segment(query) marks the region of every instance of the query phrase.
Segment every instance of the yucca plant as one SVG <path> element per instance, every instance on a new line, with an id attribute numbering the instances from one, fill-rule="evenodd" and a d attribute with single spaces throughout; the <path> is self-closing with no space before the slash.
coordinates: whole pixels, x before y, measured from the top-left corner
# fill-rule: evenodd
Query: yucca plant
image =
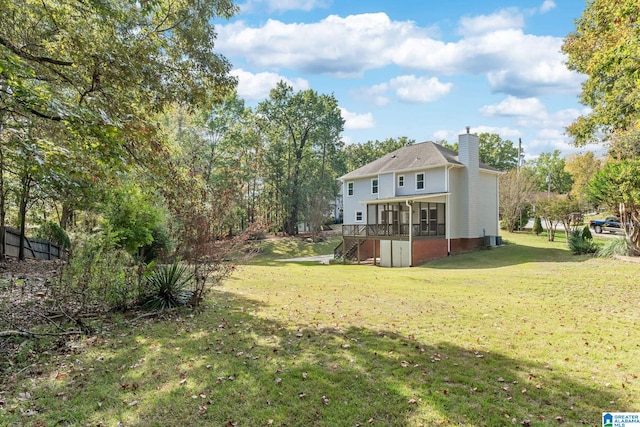
<path id="1" fill-rule="evenodd" d="M 574 255 L 587 254 L 591 254 L 597 252 L 597 247 L 593 241 L 590 233 L 587 227 L 587 234 L 585 234 L 585 230 L 581 230 L 579 227 L 570 231 L 569 236 L 567 242 L 570 249 Z"/>
<path id="2" fill-rule="evenodd" d="M 147 282 L 150 286 L 150 294 L 144 305 L 149 308 L 155 310 L 163 310 L 187 304 L 191 299 L 194 291 L 187 289 L 192 283 L 193 276 L 188 270 L 187 266 L 175 263 L 171 265 L 163 266 L 152 272 L 147 278 Z"/>
<path id="3" fill-rule="evenodd" d="M 617 256 L 630 256 L 629 242 L 624 238 L 615 238 L 607 241 L 604 246 L 597 251 L 596 256 L 606 258 L 613 258 Z"/>

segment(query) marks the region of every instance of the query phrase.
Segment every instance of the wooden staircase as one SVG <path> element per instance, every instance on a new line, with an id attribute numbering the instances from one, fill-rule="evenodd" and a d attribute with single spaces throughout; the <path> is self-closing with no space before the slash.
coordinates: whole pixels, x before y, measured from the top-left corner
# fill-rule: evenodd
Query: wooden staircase
<path id="1" fill-rule="evenodd" d="M 354 239 L 347 241 L 346 248 L 343 241 L 334 249 L 334 258 L 337 259 L 342 258 L 346 260 L 352 260 L 357 258 L 358 248 L 363 244 L 365 240 Z"/>

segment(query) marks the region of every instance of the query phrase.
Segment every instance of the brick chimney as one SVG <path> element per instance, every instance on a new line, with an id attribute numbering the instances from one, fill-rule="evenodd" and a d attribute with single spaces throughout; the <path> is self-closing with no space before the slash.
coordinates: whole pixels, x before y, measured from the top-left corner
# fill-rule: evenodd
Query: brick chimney
<path id="1" fill-rule="evenodd" d="M 470 127 L 467 125 L 465 134 L 459 135 L 459 160 L 465 167 L 463 171 L 460 206 L 461 210 L 461 216 L 459 217 L 461 221 L 460 234 L 460 238 L 475 238 L 480 237 L 478 217 L 479 213 L 479 196 L 478 192 L 479 182 L 479 141 L 477 135 L 470 133 Z"/>

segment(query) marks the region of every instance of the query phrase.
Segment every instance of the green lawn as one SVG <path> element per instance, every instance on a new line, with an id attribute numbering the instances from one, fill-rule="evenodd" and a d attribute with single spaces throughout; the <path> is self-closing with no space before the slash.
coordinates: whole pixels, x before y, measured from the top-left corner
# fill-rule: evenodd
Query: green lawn
<path id="1" fill-rule="evenodd" d="M 479 426 L 522 425 L 601 425 L 602 411 L 640 412 L 640 333 L 639 263 L 571 256 L 563 243 L 523 234 L 505 234 L 507 246 L 434 261 L 420 267 L 391 269 L 369 266 L 318 265 L 272 262 L 277 243 L 251 264 L 239 267 L 237 273 L 213 294 L 208 306 L 199 314 L 175 313 L 163 320 L 124 322 L 102 332 L 104 337 L 83 339 L 66 348 L 64 354 L 34 364 L 6 382 L 0 397 L 0 425 L 149 425 L 330 426 L 383 425 L 408 426 L 456 425 Z"/>

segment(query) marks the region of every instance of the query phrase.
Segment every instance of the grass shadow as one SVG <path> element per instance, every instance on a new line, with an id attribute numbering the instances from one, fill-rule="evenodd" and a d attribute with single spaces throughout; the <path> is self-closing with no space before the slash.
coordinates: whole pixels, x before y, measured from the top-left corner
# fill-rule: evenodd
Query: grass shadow
<path id="1" fill-rule="evenodd" d="M 391 331 L 351 327 L 343 330 L 302 325 L 294 327 L 259 316 L 261 303 L 232 293 L 217 290 L 214 302 L 198 316 L 174 315 L 162 321 L 124 325 L 113 330 L 110 338 L 85 340 L 83 349 L 59 360 L 54 365 L 36 368 L 43 371 L 31 382 L 15 383 L 3 394 L 7 425 L 115 425 L 119 423 L 130 426 L 169 425 L 266 425 L 289 426 L 382 425 L 393 426 L 454 424 L 495 426 L 530 421 L 532 425 L 566 423 L 599 425 L 601 412 L 612 407 L 617 398 L 614 392 L 594 388 L 565 377 L 545 362 L 512 358 L 499 354 L 443 342 L 429 342 Z M 615 407 L 615 411 L 631 411 L 638 408 Z"/>

